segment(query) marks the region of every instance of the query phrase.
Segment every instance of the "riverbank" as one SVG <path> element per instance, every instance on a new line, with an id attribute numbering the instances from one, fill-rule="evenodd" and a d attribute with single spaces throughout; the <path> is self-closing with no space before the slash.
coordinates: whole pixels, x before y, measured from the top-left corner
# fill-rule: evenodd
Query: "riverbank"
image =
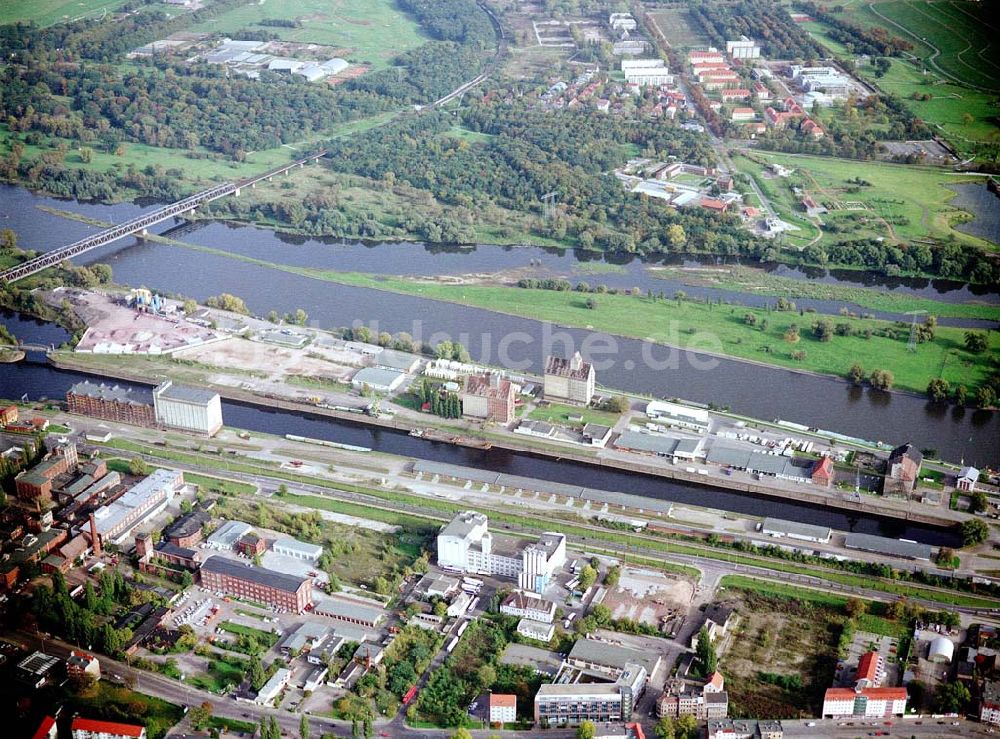
<path id="1" fill-rule="evenodd" d="M 950 511 L 932 511 L 904 502 L 879 499 L 856 500 L 836 492 L 826 494 L 799 489 L 791 490 L 713 476 L 710 485 L 706 485 L 706 477 L 681 466 L 649 463 L 613 458 L 601 458 L 576 451 L 568 447 L 544 446 L 527 441 L 521 442 L 506 435 L 492 434 L 484 435 L 469 428 L 462 428 L 467 437 L 488 438 L 494 449 L 595 467 L 679 481 L 700 486 L 707 490 L 719 488 L 752 496 L 794 501 L 851 514 L 873 515 L 939 527 L 951 527 L 961 519 Z M 401 416 L 378 418 L 280 397 L 273 393 L 263 395 L 236 387 L 211 385 L 225 399 L 269 409 L 303 413 L 405 433 L 428 426 L 435 421 L 435 417 L 423 415 L 416 420 Z M 148 373 L 132 371 L 124 367 L 109 367 L 105 361 L 100 367 L 95 367 L 80 357 L 64 354 L 51 356 L 50 361 L 56 367 L 101 377 L 148 385 L 155 382 Z M 447 431 L 454 432 L 455 426 L 446 424 Z"/>
<path id="2" fill-rule="evenodd" d="M 279 267 L 303 275 L 331 282 L 400 293 L 534 319 L 542 316 L 551 323 L 644 340 L 708 355 L 713 354 L 796 371 L 845 378 L 854 364 L 862 365 L 866 377 L 873 369 L 889 370 L 894 376 L 893 390 L 923 395 L 930 380 L 941 377 L 953 386 L 965 385 L 971 393 L 987 380 L 992 370 L 991 358 L 1000 350 L 1000 336 L 987 332 L 989 348 L 979 355 L 965 350 L 963 329 L 938 326 L 933 341 L 919 344 L 915 352 L 908 351 L 909 326 L 883 320 L 828 316 L 798 311 L 775 311 L 646 295 L 598 294 L 497 286 L 440 284 L 434 281 Z M 827 341 L 813 335 L 812 322 L 828 318 L 853 335 L 834 335 Z M 878 335 L 893 330 L 895 338 Z"/>
<path id="3" fill-rule="evenodd" d="M 878 311 L 901 314 L 919 310 L 938 317 L 955 317 L 979 319 L 1000 322 L 1000 305 L 986 300 L 976 303 L 952 303 L 897 294 L 874 288 L 841 286 L 816 280 L 805 280 L 771 274 L 764 269 L 734 265 L 730 266 L 714 267 L 652 266 L 648 270 L 653 275 L 664 279 L 680 281 L 690 286 L 720 288 L 750 294 L 763 295 L 794 300 L 801 298 L 834 301 L 856 305 Z"/>

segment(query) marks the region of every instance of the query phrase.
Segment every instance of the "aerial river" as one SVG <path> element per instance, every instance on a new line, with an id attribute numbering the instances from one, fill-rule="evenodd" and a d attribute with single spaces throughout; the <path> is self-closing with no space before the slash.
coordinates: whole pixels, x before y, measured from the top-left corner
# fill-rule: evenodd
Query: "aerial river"
<path id="1" fill-rule="evenodd" d="M 913 395 L 880 393 L 854 388 L 839 380 L 722 358 L 708 362 L 681 356 L 676 367 L 654 368 L 647 359 L 666 360 L 667 348 L 646 346 L 636 340 L 618 338 L 614 364 L 598 374 L 600 384 L 639 393 L 724 405 L 739 413 L 766 419 L 782 419 L 858 437 L 895 444 L 911 441 L 920 448 L 933 447 L 946 459 L 985 466 L 1000 464 L 1000 421 L 997 413 L 940 406 Z M 509 359 L 524 363 L 523 369 L 540 373 L 546 345 L 556 350 L 585 347 L 590 331 L 555 328 L 537 321 L 405 295 L 329 283 L 172 245 L 127 240 L 87 255 L 84 262 L 107 261 L 114 267 L 115 281 L 203 299 L 226 291 L 241 296 L 258 315 L 304 309 L 319 326 L 329 328 L 363 323 L 379 330 L 415 332 L 414 321 L 419 321 L 424 340 L 437 331 L 463 342 L 475 358 L 496 363 L 503 340 L 517 334 L 522 340 L 510 346 Z M 283 264 L 385 274 L 446 275 L 541 269 L 598 284 L 709 295 L 746 302 L 769 299 L 688 286 L 650 276 L 644 263 L 632 255 L 610 256 L 532 248 L 485 246 L 453 248 L 404 243 L 368 244 L 290 237 L 261 229 L 217 223 L 198 224 L 171 230 L 171 238 Z M 39 204 L 107 221 L 119 221 L 144 210 L 141 204 L 105 206 L 47 199 L 18 188 L 0 187 L 0 228 L 14 228 L 23 247 L 46 251 L 92 233 L 96 227 L 37 210 Z M 856 285 L 863 280 L 895 292 L 940 300 L 997 302 L 997 295 L 952 282 L 877 278 L 859 273 L 811 273 L 775 265 L 773 270 L 786 276 Z M 37 395 L 33 371 L 15 372 L 0 370 L 25 385 L 6 386 L 5 396 Z M 835 313 L 841 302 L 796 300 L 800 306 Z M 27 342 L 32 338 L 17 327 L 14 333 Z"/>

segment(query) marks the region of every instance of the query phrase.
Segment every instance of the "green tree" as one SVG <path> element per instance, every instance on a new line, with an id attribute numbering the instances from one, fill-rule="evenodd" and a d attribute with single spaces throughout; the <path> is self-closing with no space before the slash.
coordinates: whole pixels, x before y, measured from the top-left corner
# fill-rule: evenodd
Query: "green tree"
<path id="1" fill-rule="evenodd" d="M 192 727 L 197 731 L 201 731 L 207 728 L 213 714 L 213 707 L 210 702 L 206 701 L 190 710 L 190 716 Z"/>
<path id="2" fill-rule="evenodd" d="M 988 335 L 984 332 L 970 331 L 966 331 L 964 335 L 964 341 L 967 351 L 978 354 L 984 352 L 988 346 Z"/>
<path id="3" fill-rule="evenodd" d="M 129 470 L 132 475 L 137 476 L 147 476 L 149 473 L 149 469 L 147 463 L 142 459 L 137 457 L 130 460 L 129 465 Z"/>
<path id="4" fill-rule="evenodd" d="M 849 381 L 856 385 L 862 384 L 866 375 L 863 366 L 859 363 L 854 363 L 849 370 L 847 377 Z"/>
<path id="5" fill-rule="evenodd" d="M 992 386 L 984 384 L 977 389 L 975 400 L 975 404 L 980 408 L 991 408 L 997 406 L 997 396 L 996 392 Z"/>
<path id="6" fill-rule="evenodd" d="M 619 581 L 621 572 L 621 568 L 618 564 L 609 568 L 605 576 L 604 583 L 606 587 L 611 588 L 616 587 Z"/>
<path id="7" fill-rule="evenodd" d="M 847 602 L 844 607 L 847 615 L 851 618 L 856 618 L 866 613 L 867 609 L 865 602 L 857 598 L 850 598 Z"/>
<path id="8" fill-rule="evenodd" d="M 308 315 L 304 309 L 300 308 L 295 311 L 295 323 L 301 326 L 305 326 L 308 319 Z"/>
<path id="9" fill-rule="evenodd" d="M 892 372 L 888 370 L 874 369 L 870 376 L 870 383 L 873 388 L 884 391 L 890 391 L 894 382 L 894 376 Z"/>
<path id="10" fill-rule="evenodd" d="M 927 387 L 927 394 L 930 399 L 935 402 L 941 402 L 947 399 L 950 391 L 950 385 L 948 381 L 939 377 L 931 379 Z"/>
<path id="11" fill-rule="evenodd" d="M 974 518 L 964 521 L 960 526 L 960 531 L 963 541 L 963 546 L 972 546 L 977 545 L 985 541 L 989 535 L 989 527 L 985 522 L 978 518 Z"/>
<path id="12" fill-rule="evenodd" d="M 465 727 L 457 729 L 451 736 L 450 739 L 472 739 L 472 735 Z"/>
<path id="13" fill-rule="evenodd" d="M 592 586 L 596 581 L 598 574 L 597 570 L 592 566 L 588 564 L 582 568 L 579 577 L 579 589 L 584 592 Z"/>
<path id="14" fill-rule="evenodd" d="M 253 689 L 258 692 L 265 683 L 267 678 L 263 665 L 259 656 L 253 653 L 249 659 L 247 665 L 247 676 Z"/>
<path id="15" fill-rule="evenodd" d="M 699 666 L 702 675 L 708 675 L 716 670 L 717 664 L 717 655 L 715 647 L 710 638 L 707 628 L 703 626 L 698 633 L 698 638 L 696 650 L 696 656 Z"/>
<path id="16" fill-rule="evenodd" d="M 196 301 L 192 298 L 188 298 L 183 301 L 182 309 L 185 315 L 190 315 L 198 310 L 198 306 Z"/>
<path id="17" fill-rule="evenodd" d="M 79 147 L 78 153 L 82 163 L 87 164 L 91 163 L 93 156 L 93 149 L 87 146 Z"/>
<path id="18" fill-rule="evenodd" d="M 700 728 L 697 721 L 693 715 L 686 715 L 678 718 L 675 723 L 676 735 L 677 739 L 698 739 L 700 736 Z"/>
<path id="19" fill-rule="evenodd" d="M 669 716 L 664 716 L 655 724 L 654 731 L 657 739 L 675 739 L 675 731 L 674 720 Z"/>
<path id="20" fill-rule="evenodd" d="M 965 406 L 967 402 L 968 391 L 965 385 L 960 384 L 955 388 L 954 395 L 954 403 L 959 406 Z"/>
<path id="21" fill-rule="evenodd" d="M 577 729 L 576 735 L 576 739 L 595 739 L 596 735 L 596 725 L 591 720 L 583 720 Z"/>
<path id="22" fill-rule="evenodd" d="M 192 587 L 194 581 L 191 572 L 186 570 L 182 573 L 180 583 L 183 589 L 187 589 Z"/>
<path id="23" fill-rule="evenodd" d="M 310 735 L 310 729 L 308 717 L 306 714 L 303 714 L 300 719 L 300 728 L 299 726 L 300 739 L 309 739 Z"/>
<path id="24" fill-rule="evenodd" d="M 979 513 L 987 510 L 989 503 L 987 495 L 983 491 L 979 490 L 971 493 L 968 511 L 972 513 Z"/>
<path id="25" fill-rule="evenodd" d="M 972 699 L 968 688 L 961 682 L 940 683 L 935 694 L 934 704 L 940 713 L 963 713 Z"/>

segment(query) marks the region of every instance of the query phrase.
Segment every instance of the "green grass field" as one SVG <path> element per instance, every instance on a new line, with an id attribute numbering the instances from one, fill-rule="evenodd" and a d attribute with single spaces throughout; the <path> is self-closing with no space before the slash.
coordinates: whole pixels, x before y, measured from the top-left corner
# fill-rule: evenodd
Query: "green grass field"
<path id="1" fill-rule="evenodd" d="M 846 11 L 860 22 L 871 22 L 914 43 L 914 54 L 930 69 L 953 81 L 980 88 L 987 92 L 1000 92 L 999 74 L 1000 45 L 996 41 L 997 26 L 989 22 L 981 3 L 956 0 L 930 0 L 926 2 L 912 2 L 908 0 L 886 0 Z"/>
<path id="2" fill-rule="evenodd" d="M 608 426 L 612 426 L 620 419 L 620 415 L 587 408 L 557 404 L 552 404 L 547 407 L 537 407 L 528 414 L 528 418 L 568 426 L 580 426 L 587 423 L 594 423 Z M 582 417 L 583 421 L 571 421 L 570 418 Z"/>
<path id="3" fill-rule="evenodd" d="M 734 156 L 734 162 L 739 170 L 753 175 L 784 216 L 790 214 L 800 221 L 806 218 L 791 187 L 801 186 L 820 204 L 847 206 L 823 216 L 824 220 L 862 216 L 867 221 L 858 234 L 904 242 L 909 240 L 929 237 L 939 239 L 955 238 L 959 242 L 995 249 L 996 245 L 951 228 L 952 219 L 967 219 L 970 215 L 948 204 L 956 194 L 945 185 L 974 182 L 975 178 L 946 172 L 936 168 L 873 162 L 859 163 L 853 160 L 757 151 L 752 154 L 754 161 L 744 155 Z M 790 178 L 767 178 L 762 175 L 766 163 L 776 163 L 797 170 Z M 853 186 L 847 181 L 860 176 L 872 185 L 859 188 L 857 192 L 847 192 Z M 852 202 L 862 202 L 868 211 L 853 211 L 845 209 Z M 895 218 L 904 218 L 906 223 L 885 223 Z M 840 235 L 824 236 L 827 241 Z"/>
<path id="4" fill-rule="evenodd" d="M 1000 310 L 996 306 L 984 303 L 950 303 L 889 292 L 877 288 L 859 287 L 779 276 L 757 268 L 738 266 L 727 268 L 683 268 L 659 266 L 650 268 L 652 274 L 664 279 L 679 280 L 693 286 L 710 286 L 752 294 L 795 299 L 806 298 L 841 302 L 845 305 L 853 304 L 874 310 L 901 314 L 909 311 L 924 310 L 930 315 L 995 320 L 1000 320 Z"/>
<path id="5" fill-rule="evenodd" d="M 192 26 L 191 32 L 230 33 L 240 30 L 264 30 L 275 33 L 284 41 L 321 44 L 338 47 L 340 55 L 353 62 L 365 64 L 376 68 L 386 66 L 396 56 L 423 43 L 427 38 L 420 30 L 414 20 L 400 10 L 393 0 L 268 0 L 255 4 L 242 6 L 211 20 Z M 257 25 L 264 19 L 299 20 L 301 28 L 289 28 Z"/>
<path id="6" fill-rule="evenodd" d="M 974 356 L 964 349 L 962 329 L 938 328 L 935 342 L 921 345 L 915 353 L 908 352 L 906 341 L 875 337 L 866 340 L 863 336 L 837 337 L 826 343 L 812 338 L 810 325 L 819 315 L 768 312 L 736 306 L 712 306 L 688 301 L 680 302 L 671 300 L 651 302 L 648 298 L 617 295 L 597 295 L 597 309 L 586 308 L 586 296 L 576 293 L 489 286 L 438 285 L 393 278 L 380 279 L 366 275 L 323 272 L 321 277 L 333 281 L 401 292 L 556 323 L 669 344 L 775 365 L 844 377 L 854 362 L 859 362 L 869 371 L 876 368 L 889 369 L 895 374 L 895 388 L 923 393 L 930 379 L 941 376 L 954 386 L 961 383 L 972 389 L 982 383 L 991 371 L 991 358 L 1000 348 L 1000 336 L 991 331 L 989 352 Z M 755 313 L 759 322 L 766 318 L 770 325 L 764 333 L 743 323 L 744 313 Z M 792 323 L 800 326 L 801 340 L 793 345 L 783 341 L 783 334 Z M 887 322 L 845 318 L 858 330 L 885 326 Z M 791 352 L 804 350 L 807 355 L 803 362 L 792 358 Z"/>
<path id="7" fill-rule="evenodd" d="M 66 21 L 76 20 L 85 17 L 100 17 L 103 13 L 111 11 L 123 4 L 126 0 L 4 0 L 0 5 L 0 25 L 23 21 L 32 21 L 43 27 Z"/>

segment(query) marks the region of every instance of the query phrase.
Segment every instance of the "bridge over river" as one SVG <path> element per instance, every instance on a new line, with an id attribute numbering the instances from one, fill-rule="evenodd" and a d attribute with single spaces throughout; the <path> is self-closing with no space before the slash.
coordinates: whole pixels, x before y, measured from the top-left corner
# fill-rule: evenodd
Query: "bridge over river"
<path id="1" fill-rule="evenodd" d="M 219 185 L 104 230 L 76 242 L 45 253 L 28 261 L 0 272 L 0 283 L 10 284 L 74 257 L 117 240 L 137 233 L 144 234 L 148 228 L 159 223 L 195 210 L 198 206 L 229 195 L 239 196 L 241 189 L 254 186 L 258 182 L 267 180 L 325 156 L 327 151 L 323 150 L 305 158 L 294 161 L 253 177 Z"/>

